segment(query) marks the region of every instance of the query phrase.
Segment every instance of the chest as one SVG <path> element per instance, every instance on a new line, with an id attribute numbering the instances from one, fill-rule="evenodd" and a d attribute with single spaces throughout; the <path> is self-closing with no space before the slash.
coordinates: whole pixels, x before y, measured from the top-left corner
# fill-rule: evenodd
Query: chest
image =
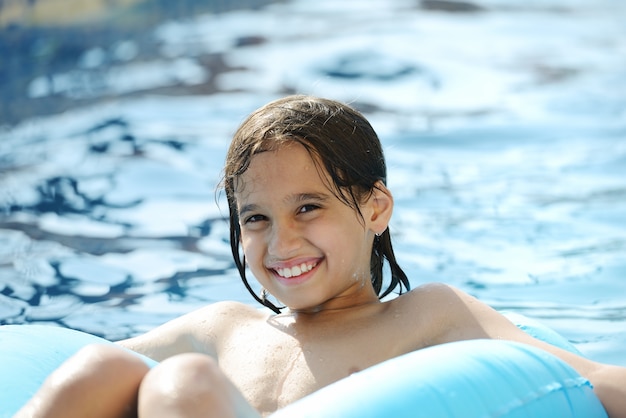
<path id="1" fill-rule="evenodd" d="M 365 326 L 339 330 L 323 330 L 310 332 L 305 336 L 271 327 L 244 327 L 233 331 L 232 335 L 221 347 L 218 354 L 219 363 L 221 368 L 244 395 L 259 411 L 271 412 L 292 402 L 320 388 L 373 365 L 411 350 L 406 344 L 382 330 L 377 334 L 370 328 Z"/>

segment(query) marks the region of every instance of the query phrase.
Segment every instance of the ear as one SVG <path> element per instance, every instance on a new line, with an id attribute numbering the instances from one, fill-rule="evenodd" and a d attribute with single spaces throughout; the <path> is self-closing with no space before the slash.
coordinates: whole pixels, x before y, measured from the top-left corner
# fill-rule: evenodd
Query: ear
<path id="1" fill-rule="evenodd" d="M 387 229 L 393 210 L 393 197 L 388 188 L 384 185 L 382 181 L 378 181 L 374 186 L 372 193 L 367 203 L 368 207 L 368 213 L 366 220 L 368 223 L 368 228 L 376 234 L 382 234 Z"/>

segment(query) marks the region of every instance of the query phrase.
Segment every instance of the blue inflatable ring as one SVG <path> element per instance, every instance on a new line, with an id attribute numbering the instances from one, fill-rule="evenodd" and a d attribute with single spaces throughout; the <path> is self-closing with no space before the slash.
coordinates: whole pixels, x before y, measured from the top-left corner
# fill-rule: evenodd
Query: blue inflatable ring
<path id="1" fill-rule="evenodd" d="M 606 412 L 595 395 L 589 382 L 563 361 L 541 350 L 517 343 L 497 340 L 471 340 L 440 345 L 420 350 L 389 360 L 330 385 L 274 413 L 270 418 L 352 418 L 445 418 L 475 417 L 540 418 L 554 417 L 607 418 Z M 112 343 L 89 334 L 63 328 L 37 325 L 8 325 L 0 327 L 0 417 L 11 417 L 37 390 L 46 377 L 66 359 L 88 343 Z M 518 326 L 538 338 L 570 350 L 576 349 L 561 336 L 548 328 L 520 316 L 509 316 Z M 153 365 L 153 361 L 144 357 L 147 363 Z"/>

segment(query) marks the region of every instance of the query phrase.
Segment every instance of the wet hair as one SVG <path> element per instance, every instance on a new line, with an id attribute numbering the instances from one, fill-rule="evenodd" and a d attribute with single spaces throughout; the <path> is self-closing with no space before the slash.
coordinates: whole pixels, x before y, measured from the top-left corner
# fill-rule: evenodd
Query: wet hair
<path id="1" fill-rule="evenodd" d="M 373 192 L 378 182 L 386 183 L 386 166 L 381 144 L 373 128 L 362 114 L 347 105 L 331 100 L 307 96 L 296 95 L 279 99 L 269 103 L 250 114 L 236 131 L 227 154 L 222 185 L 227 198 L 230 218 L 230 244 L 235 263 L 245 286 L 257 301 L 279 314 L 280 309 L 267 299 L 265 290 L 258 296 L 251 287 L 246 276 L 245 256 L 240 249 L 241 232 L 235 195 L 239 177 L 247 170 L 254 155 L 267 151 L 275 150 L 292 143 L 299 143 L 308 151 L 319 170 L 325 170 L 330 180 L 328 186 L 335 196 L 362 216 L 359 207 Z M 377 295 L 382 299 L 399 286 L 398 294 L 410 289 L 408 278 L 396 261 L 392 246 L 389 227 L 380 236 L 376 236 L 373 244 L 370 267 L 372 284 Z M 391 279 L 386 289 L 382 291 L 384 259 L 389 263 Z"/>

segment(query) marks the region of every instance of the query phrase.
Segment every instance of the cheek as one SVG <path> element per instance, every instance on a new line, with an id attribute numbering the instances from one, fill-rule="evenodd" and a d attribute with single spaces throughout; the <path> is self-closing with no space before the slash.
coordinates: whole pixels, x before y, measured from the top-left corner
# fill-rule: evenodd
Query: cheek
<path id="1" fill-rule="evenodd" d="M 255 264 L 259 262 L 259 254 L 261 254 L 261 246 L 259 240 L 252 237 L 248 234 L 242 233 L 241 240 L 241 247 L 248 263 L 249 264 Z"/>
<path id="2" fill-rule="evenodd" d="M 243 251 L 247 259 L 248 257 L 249 259 L 251 252 L 251 247 L 252 247 L 250 238 L 246 236 L 242 233 L 242 235 L 240 239 L 240 244 Z"/>

